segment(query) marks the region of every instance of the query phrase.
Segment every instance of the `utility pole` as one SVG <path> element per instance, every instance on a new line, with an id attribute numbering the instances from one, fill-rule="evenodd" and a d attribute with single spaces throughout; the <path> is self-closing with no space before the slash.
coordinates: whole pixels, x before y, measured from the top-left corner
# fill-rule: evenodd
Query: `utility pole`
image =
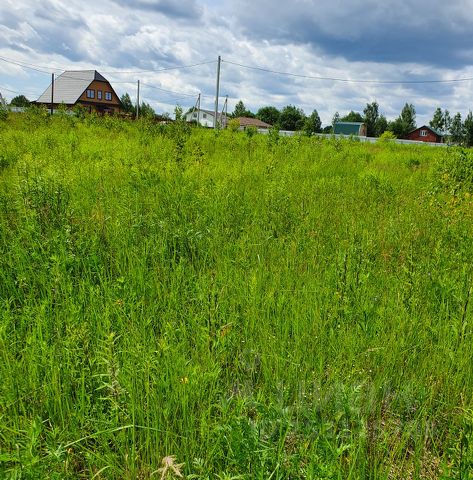
<path id="1" fill-rule="evenodd" d="M 222 128 L 225 128 L 226 126 L 227 117 L 228 99 L 228 95 L 226 95 L 225 100 L 221 113 L 221 124 Z M 224 115 L 225 112 L 225 117 Z"/>
<path id="2" fill-rule="evenodd" d="M 219 98 L 220 78 L 221 57 L 219 54 L 218 59 L 217 73 L 216 90 L 215 106 L 214 113 L 214 129 L 218 128 L 217 127 L 218 104 Z"/>
<path id="3" fill-rule="evenodd" d="M 191 115 L 191 121 L 193 121 L 194 114 L 196 110 L 197 109 L 198 109 L 197 118 L 197 124 L 199 124 L 200 116 L 200 100 L 201 94 L 199 93 L 197 100 L 192 110 Z"/>
<path id="4" fill-rule="evenodd" d="M 53 115 L 54 103 L 54 73 L 52 73 L 51 93 L 51 102 L 50 111 L 50 115 Z"/>
<path id="5" fill-rule="evenodd" d="M 137 121 L 139 117 L 140 101 L 140 80 L 138 80 L 137 83 L 137 96 L 136 113 L 136 119 Z"/>
<path id="6" fill-rule="evenodd" d="M 199 92 L 197 103 L 197 124 L 200 125 L 200 119 L 201 101 L 201 95 Z"/>

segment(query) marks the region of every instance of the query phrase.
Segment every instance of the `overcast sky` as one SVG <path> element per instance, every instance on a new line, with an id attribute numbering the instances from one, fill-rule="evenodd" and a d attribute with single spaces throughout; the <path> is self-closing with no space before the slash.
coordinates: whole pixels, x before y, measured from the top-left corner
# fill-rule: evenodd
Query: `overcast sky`
<path id="1" fill-rule="evenodd" d="M 159 112 L 172 112 L 177 103 L 186 109 L 194 104 L 199 92 L 203 94 L 202 107 L 213 109 L 218 55 L 222 56 L 221 83 L 221 101 L 228 94 L 230 112 L 240 98 L 253 112 L 265 105 L 283 106 L 292 104 L 302 108 L 308 115 L 316 108 L 325 124 L 329 124 L 336 110 L 342 115 L 351 110 L 362 112 L 366 104 L 376 100 L 387 119 L 394 119 L 407 101 L 416 107 L 418 124 L 429 122 L 437 106 L 465 115 L 473 106 L 473 80 L 463 80 L 473 77 L 473 0 L 432 0 L 427 3 L 399 0 L 386 3 L 378 0 L 297 0 L 281 3 L 270 0 L 103 0 L 0 0 L 0 57 L 35 68 L 27 68 L 0 60 L 0 92 L 9 100 L 19 92 L 31 99 L 37 98 L 49 85 L 52 72 L 59 73 L 66 69 L 96 69 L 110 80 L 119 96 L 127 90 L 134 99 L 138 78 L 142 84 L 141 97 Z M 255 67 L 295 75 L 283 75 L 245 67 Z M 372 83 L 376 81 L 405 83 Z M 199 64 L 193 67 L 169 69 Z"/>

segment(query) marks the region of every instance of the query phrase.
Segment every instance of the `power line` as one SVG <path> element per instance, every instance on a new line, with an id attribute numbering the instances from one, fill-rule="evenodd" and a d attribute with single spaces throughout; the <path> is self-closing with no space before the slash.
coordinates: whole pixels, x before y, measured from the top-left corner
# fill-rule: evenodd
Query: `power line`
<path id="1" fill-rule="evenodd" d="M 167 67 L 159 69 L 138 70 L 128 71 L 104 71 L 101 73 L 108 74 L 132 74 L 153 73 L 157 73 L 165 71 L 193 68 L 198 66 L 216 63 L 213 59 L 212 61 L 208 61 L 191 64 L 172 67 Z M 49 74 L 53 73 L 48 70 L 60 71 L 66 71 L 68 68 L 62 68 L 45 66 L 41 66 L 26 62 L 15 60 L 10 59 L 6 57 L 0 56 L 0 60 L 9 63 L 25 68 L 37 71 L 41 73 L 45 73 Z"/>
<path id="2" fill-rule="evenodd" d="M 51 67 L 39 67 L 35 65 L 26 63 L 27 62 L 21 62 L 5 58 L 0 56 L 0 60 L 14 65 L 33 70 L 42 73 L 44 73 L 49 75 L 53 72 L 44 70 L 43 68 L 49 68 L 50 70 L 54 70 L 58 71 L 58 69 L 54 69 Z"/>
<path id="3" fill-rule="evenodd" d="M 38 96 L 38 94 L 29 92 L 21 92 L 13 90 L 10 89 L 2 86 L 0 86 L 0 90 L 4 90 L 9 92 L 21 95 L 25 95 L 25 94 L 29 96 Z"/>
<path id="4" fill-rule="evenodd" d="M 218 62 L 215 60 L 209 60 L 211 61 L 206 61 L 187 65 L 183 65 L 174 67 L 167 67 L 159 69 L 140 70 L 128 71 L 105 71 L 102 73 L 109 74 L 114 74 L 112 73 L 121 74 L 130 74 L 153 73 L 157 73 L 165 71 L 184 69 L 191 68 L 204 65 L 212 64 Z"/>
<path id="5" fill-rule="evenodd" d="M 278 71 L 256 66 L 250 66 L 222 59 L 222 62 L 247 69 L 259 71 L 286 76 L 316 80 L 327 80 L 336 82 L 353 83 L 378 84 L 415 84 L 452 83 L 465 82 L 473 80 L 473 77 L 468 77 L 456 79 L 442 80 L 437 79 L 429 80 L 377 80 L 355 79 L 349 79 L 333 77 L 317 76 L 306 75 L 287 72 Z"/>
<path id="6" fill-rule="evenodd" d="M 198 94 L 196 93 L 187 93 L 174 91 L 165 89 L 146 83 L 142 82 L 142 85 L 161 91 L 168 93 L 175 94 L 183 96 L 195 97 Z"/>

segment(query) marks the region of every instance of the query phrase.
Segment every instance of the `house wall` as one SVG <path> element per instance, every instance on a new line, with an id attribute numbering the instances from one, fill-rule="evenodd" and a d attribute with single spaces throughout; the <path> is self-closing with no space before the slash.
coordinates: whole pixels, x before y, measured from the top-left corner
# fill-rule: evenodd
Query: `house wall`
<path id="1" fill-rule="evenodd" d="M 441 137 L 440 137 L 430 130 L 422 127 L 415 130 L 406 136 L 407 141 L 408 140 L 412 140 L 425 142 L 432 143 L 442 143 L 442 141 Z M 421 131 L 424 130 L 427 132 L 426 136 L 421 136 Z"/>
<path id="2" fill-rule="evenodd" d="M 205 127 L 213 127 L 214 119 L 214 115 L 207 112 L 200 111 L 200 118 L 198 115 L 197 109 L 194 113 L 190 112 L 186 114 L 186 121 L 190 122 L 193 121 L 197 122 L 198 118 L 199 118 L 199 124 Z"/>
<path id="3" fill-rule="evenodd" d="M 113 109 L 114 113 L 120 111 L 121 104 L 119 99 L 108 82 L 104 82 L 95 80 L 89 85 L 86 90 L 90 89 L 95 90 L 95 98 L 93 99 L 87 98 L 87 94 L 85 90 L 81 96 L 80 96 L 77 103 L 79 103 L 87 107 L 92 111 L 101 112 L 108 109 Z M 105 100 L 105 93 L 109 91 L 112 95 L 111 101 Z M 102 91 L 102 100 L 98 100 L 97 91 Z"/>

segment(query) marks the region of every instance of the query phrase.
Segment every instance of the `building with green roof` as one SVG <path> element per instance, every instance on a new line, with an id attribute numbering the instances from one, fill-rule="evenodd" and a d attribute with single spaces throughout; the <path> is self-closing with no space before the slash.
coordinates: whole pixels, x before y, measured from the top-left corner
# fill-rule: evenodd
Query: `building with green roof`
<path id="1" fill-rule="evenodd" d="M 359 122 L 336 122 L 334 125 L 334 134 L 344 135 L 349 136 L 367 136 L 367 128 L 365 123 Z"/>

